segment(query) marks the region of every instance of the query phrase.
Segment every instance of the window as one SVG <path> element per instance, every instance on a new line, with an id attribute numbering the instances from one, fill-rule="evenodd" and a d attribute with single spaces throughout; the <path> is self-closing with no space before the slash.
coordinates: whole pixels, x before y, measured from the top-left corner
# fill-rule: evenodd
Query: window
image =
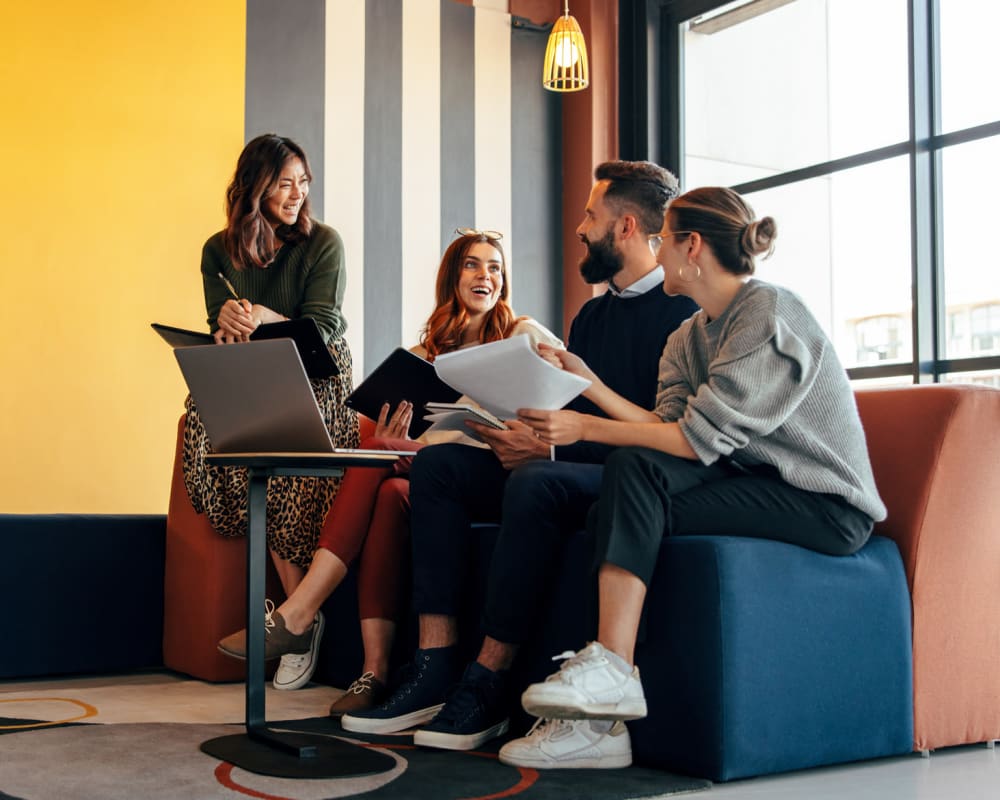
<path id="1" fill-rule="evenodd" d="M 992 242 L 1000 215 L 1000 197 L 990 176 L 1000 161 L 1000 96 L 982 76 L 1000 73 L 1000 51 L 991 40 L 1000 23 L 1000 4 L 969 0 L 677 0 L 622 0 L 622 40 L 637 41 L 645 69 L 626 64 L 626 77 L 642 84 L 644 91 L 623 92 L 622 157 L 651 157 L 678 172 L 684 187 L 728 184 L 745 196 L 758 213 L 775 216 L 779 232 L 774 257 L 759 263 L 758 275 L 800 293 L 827 331 L 854 382 L 887 380 L 1000 382 L 1000 269 Z M 650 121 L 640 129 L 634 119 Z"/>

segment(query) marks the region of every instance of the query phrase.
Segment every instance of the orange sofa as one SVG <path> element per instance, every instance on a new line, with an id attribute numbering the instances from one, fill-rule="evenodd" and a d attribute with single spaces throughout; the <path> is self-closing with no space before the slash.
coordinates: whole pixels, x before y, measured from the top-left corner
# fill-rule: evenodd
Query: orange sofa
<path id="1" fill-rule="evenodd" d="M 874 532 L 895 541 L 901 553 L 912 603 L 914 749 L 921 750 L 1000 739 L 1000 390 L 968 385 L 934 385 L 860 390 L 856 394 L 877 483 L 890 515 Z M 180 474 L 180 431 L 167 525 L 163 662 L 169 667 L 210 681 L 242 678 L 243 666 L 216 653 L 216 641 L 245 623 L 245 540 L 226 540 L 214 533 L 202 516 L 192 511 Z M 565 621 L 554 620 L 565 631 Z"/>
<path id="2" fill-rule="evenodd" d="M 163 661 L 168 668 L 208 681 L 230 681 L 243 679 L 245 675 L 244 663 L 225 656 L 216 649 L 218 640 L 246 625 L 246 537 L 226 538 L 215 533 L 205 516 L 193 510 L 184 483 L 182 469 L 182 451 L 184 418 L 180 416 L 166 527 L 164 598 Z M 279 604 L 284 595 L 272 563 L 267 559 L 267 596 Z M 362 439 L 374 432 L 374 424 L 359 415 Z"/>
<path id="3" fill-rule="evenodd" d="M 968 385 L 928 385 L 858 391 L 857 398 L 878 488 L 890 512 L 887 520 L 876 526 L 875 533 L 893 539 L 900 549 L 911 594 L 913 631 L 914 750 L 1000 740 L 1000 390 Z"/>

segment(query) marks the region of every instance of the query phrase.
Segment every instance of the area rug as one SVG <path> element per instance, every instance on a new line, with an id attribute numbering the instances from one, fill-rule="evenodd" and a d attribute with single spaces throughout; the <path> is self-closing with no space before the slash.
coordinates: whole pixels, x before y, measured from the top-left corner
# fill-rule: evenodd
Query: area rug
<path id="1" fill-rule="evenodd" d="M 469 753 L 414 748 L 410 736 L 354 737 L 326 717 L 271 724 L 274 728 L 329 736 L 385 755 L 385 770 L 361 777 L 322 779 L 273 778 L 245 771 L 203 753 L 199 748 L 205 740 L 240 733 L 243 726 L 172 723 L 87 724 L 87 705 L 81 703 L 59 722 L 0 717 L 0 800 L 137 800 L 210 800 L 249 797 L 265 800 L 323 800 L 363 795 L 365 800 L 491 800 L 510 797 L 524 800 L 649 800 L 709 789 L 710 782 L 639 767 L 617 770 L 535 770 L 502 765 L 497 759 L 498 742 Z"/>

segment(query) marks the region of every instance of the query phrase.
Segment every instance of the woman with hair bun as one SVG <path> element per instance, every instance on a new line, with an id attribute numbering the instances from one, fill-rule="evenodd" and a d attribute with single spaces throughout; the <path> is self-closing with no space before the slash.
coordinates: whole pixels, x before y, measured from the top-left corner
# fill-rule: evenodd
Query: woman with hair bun
<path id="1" fill-rule="evenodd" d="M 861 548 L 886 512 L 875 485 L 852 389 L 830 341 L 802 301 L 789 290 L 754 279 L 755 257 L 772 251 L 777 228 L 771 216 L 758 219 L 743 198 L 727 188 L 709 187 L 690 191 L 671 201 L 661 233 L 648 237 L 665 271 L 664 292 L 688 296 L 702 308 L 669 337 L 660 362 L 657 402 L 652 413 L 613 393 L 580 359 L 567 352 L 544 349 L 550 361 L 593 381 L 585 395 L 609 414 L 609 419 L 566 411 L 521 410 L 518 415 L 545 442 L 561 446 L 581 439 L 620 446 L 606 461 L 600 497 L 588 517 L 598 575 L 599 613 L 597 640 L 568 659 L 558 673 L 524 691 L 524 710 L 551 721 L 538 724 L 527 737 L 506 744 L 499 759 L 520 766 L 560 766 L 551 746 L 569 724 L 603 753 L 589 766 L 621 766 L 631 752 L 623 720 L 645 717 L 646 703 L 634 660 L 635 643 L 646 593 L 664 536 L 721 535 L 775 539 L 833 555 L 849 555 Z"/>

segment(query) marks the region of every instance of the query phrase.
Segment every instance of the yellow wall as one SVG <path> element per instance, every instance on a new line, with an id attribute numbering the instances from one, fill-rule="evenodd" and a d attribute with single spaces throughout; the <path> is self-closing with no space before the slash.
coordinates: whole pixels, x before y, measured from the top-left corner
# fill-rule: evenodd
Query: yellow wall
<path id="1" fill-rule="evenodd" d="M 7 3 L 0 32 L 0 152 L 4 169 L 0 214 L 0 513 L 165 513 L 176 426 L 186 392 L 171 351 L 148 327 L 153 321 L 203 328 L 205 323 L 198 267 L 201 243 L 223 224 L 223 194 L 243 142 L 245 9 L 244 0 L 176 0 L 165 2 L 49 0 L 45 3 Z"/>

